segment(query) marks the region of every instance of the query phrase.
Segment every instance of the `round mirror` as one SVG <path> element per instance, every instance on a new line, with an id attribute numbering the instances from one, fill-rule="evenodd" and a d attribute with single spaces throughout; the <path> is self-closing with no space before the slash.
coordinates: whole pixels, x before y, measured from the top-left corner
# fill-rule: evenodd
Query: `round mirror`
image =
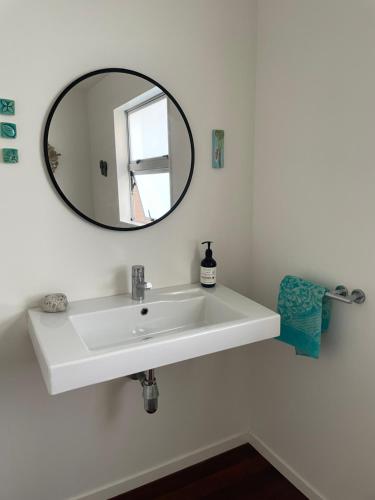
<path id="1" fill-rule="evenodd" d="M 48 172 L 57 191 L 66 203 L 77 213 L 88 221 L 109 229 L 120 230 L 135 230 L 155 224 L 173 211 L 185 195 L 192 177 L 194 162 L 194 144 L 189 124 L 180 106 L 171 94 L 159 84 L 150 78 L 134 71 L 116 68 L 93 71 L 77 79 L 62 91 L 54 103 L 48 116 L 44 133 L 44 153 Z"/>

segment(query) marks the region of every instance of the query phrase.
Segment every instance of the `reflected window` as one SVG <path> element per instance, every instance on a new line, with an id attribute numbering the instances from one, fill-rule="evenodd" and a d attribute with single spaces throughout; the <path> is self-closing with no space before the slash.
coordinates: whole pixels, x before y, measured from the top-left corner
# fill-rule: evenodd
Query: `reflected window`
<path id="1" fill-rule="evenodd" d="M 166 156 L 169 152 L 168 143 L 168 122 L 167 99 L 165 96 L 128 112 L 128 121 L 130 160 L 134 161 Z"/>
<path id="2" fill-rule="evenodd" d="M 144 172 L 146 173 L 136 174 L 136 182 L 138 189 L 142 206 L 146 216 L 152 221 L 161 217 L 171 208 L 170 203 L 170 176 L 169 172 L 163 173 L 154 173 Z"/>
<path id="3" fill-rule="evenodd" d="M 132 220 L 137 223 L 148 223 L 161 217 L 171 209 L 171 189 L 169 155 L 168 110 L 167 97 L 163 94 L 144 103 L 132 109 L 126 111 L 127 121 L 129 163 L 128 167 L 130 179 L 131 204 Z"/>

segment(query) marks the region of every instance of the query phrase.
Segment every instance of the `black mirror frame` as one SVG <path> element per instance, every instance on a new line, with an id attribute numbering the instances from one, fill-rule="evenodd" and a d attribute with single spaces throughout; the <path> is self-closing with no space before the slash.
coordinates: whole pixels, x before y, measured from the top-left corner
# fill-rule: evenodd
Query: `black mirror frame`
<path id="1" fill-rule="evenodd" d="M 48 114 L 43 135 L 43 149 L 45 162 L 49 176 L 55 189 L 63 200 L 74 212 L 87 221 L 103 228 L 118 231 L 133 231 L 147 228 L 158 223 L 170 215 L 182 201 L 190 185 L 194 169 L 195 157 L 195 151 L 193 138 L 189 123 L 181 107 L 175 98 L 161 85 L 156 81 L 149 77 L 137 71 L 121 68 L 103 68 L 85 74 L 72 81 L 58 96 L 54 102 Z M 171 209 L 158 219 L 142 226 L 137 226 L 126 228 L 111 226 L 98 222 L 84 214 L 70 202 L 61 189 L 58 184 L 53 173 L 48 154 L 48 138 L 50 126 L 55 112 L 59 104 L 67 93 L 76 85 L 80 82 L 93 76 L 105 73 L 113 73 L 113 72 L 129 74 L 140 77 L 159 87 L 169 98 L 174 104 L 180 113 L 187 129 L 191 148 L 191 162 L 189 175 L 185 186 L 180 196 Z"/>

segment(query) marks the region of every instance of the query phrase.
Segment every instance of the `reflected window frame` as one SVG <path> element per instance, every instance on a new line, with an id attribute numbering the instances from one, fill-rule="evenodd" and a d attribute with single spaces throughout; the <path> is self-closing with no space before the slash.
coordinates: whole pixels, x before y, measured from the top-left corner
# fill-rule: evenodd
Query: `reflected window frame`
<path id="1" fill-rule="evenodd" d="M 127 140 L 128 165 L 127 165 L 129 176 L 129 187 L 130 203 L 131 221 L 137 224 L 141 223 L 146 224 L 157 220 L 149 213 L 145 213 L 144 207 L 142 201 L 142 194 L 137 183 L 137 176 L 142 175 L 155 175 L 168 173 L 169 177 L 169 191 L 168 210 L 170 210 L 172 205 L 172 176 L 169 145 L 170 146 L 169 104 L 167 95 L 159 89 L 157 94 L 149 99 L 147 92 L 137 98 L 141 100 L 135 106 L 125 109 Z M 152 105 L 165 99 L 167 111 L 166 121 L 168 151 L 166 155 L 149 158 L 138 158 L 135 160 L 131 160 L 131 132 L 129 122 L 129 116 Z"/>

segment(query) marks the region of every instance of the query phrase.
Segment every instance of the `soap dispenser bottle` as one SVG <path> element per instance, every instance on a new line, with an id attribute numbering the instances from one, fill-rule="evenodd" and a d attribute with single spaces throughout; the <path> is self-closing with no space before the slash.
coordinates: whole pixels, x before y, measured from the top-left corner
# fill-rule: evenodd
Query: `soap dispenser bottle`
<path id="1" fill-rule="evenodd" d="M 201 261 L 200 276 L 200 282 L 203 287 L 210 288 L 216 286 L 216 261 L 213 259 L 211 247 L 212 241 L 206 241 L 201 243 L 202 245 L 207 244 L 208 246 L 205 252 L 205 258 Z"/>

